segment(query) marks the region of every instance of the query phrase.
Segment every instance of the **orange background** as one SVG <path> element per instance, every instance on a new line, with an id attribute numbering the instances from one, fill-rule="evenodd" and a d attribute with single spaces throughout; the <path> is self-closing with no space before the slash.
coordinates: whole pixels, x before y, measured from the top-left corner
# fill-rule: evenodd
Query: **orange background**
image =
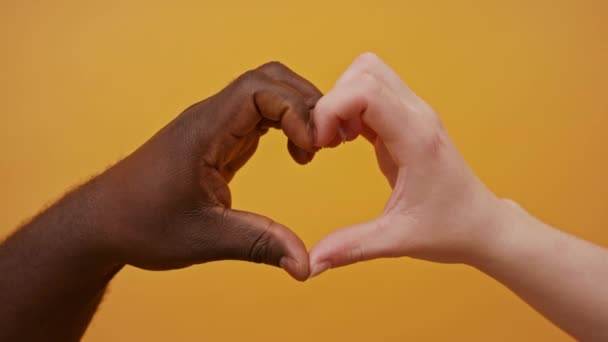
<path id="1" fill-rule="evenodd" d="M 240 73 L 272 59 L 282 61 L 326 90 L 359 53 L 371 49 L 387 61 L 415 91 L 435 107 L 470 165 L 497 194 L 516 199 L 537 216 L 569 232 L 608 246 L 606 195 L 608 188 L 608 100 L 608 2 L 603 0 L 429 1 L 216 1 L 33 1 L 1 0 L 0 5 L 0 188 L 0 235 L 4 235 L 65 192 L 128 154 L 187 106 L 219 90 Z M 238 262 L 219 262 L 171 272 L 150 272 L 127 268 L 117 276 L 84 341 L 284 341 L 390 341 L 421 340 L 562 341 L 570 339 L 492 279 L 466 266 L 433 264 L 404 258 L 375 261 L 335 270 L 306 283 L 297 283 L 277 268 Z M 282 134 L 275 132 L 264 139 L 257 154 L 232 183 L 234 207 L 261 212 L 293 228 L 309 247 L 333 229 L 373 217 L 380 212 L 390 191 L 377 169 L 371 148 L 361 140 L 321 154 L 309 167 L 299 167 L 289 159 Z"/>

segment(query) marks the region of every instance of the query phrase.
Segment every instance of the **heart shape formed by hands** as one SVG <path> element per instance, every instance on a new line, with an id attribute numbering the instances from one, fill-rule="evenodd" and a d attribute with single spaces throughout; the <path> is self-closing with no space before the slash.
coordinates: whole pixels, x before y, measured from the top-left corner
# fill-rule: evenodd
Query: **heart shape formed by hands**
<path id="1" fill-rule="evenodd" d="M 572 238 L 532 218 L 511 201 L 500 200 L 480 182 L 457 151 L 434 110 L 423 101 L 378 57 L 367 52 L 354 61 L 325 97 L 315 86 L 279 63 L 270 63 L 245 73 L 216 95 L 191 106 L 131 155 L 64 198 L 7 239 L 0 247 L 2 266 L 8 280 L 1 284 L 5 307 L 0 339 L 14 340 L 69 340 L 81 337 L 109 281 L 125 264 L 156 270 L 179 268 L 216 260 L 232 259 L 261 262 L 282 267 L 293 277 L 302 281 L 329 269 L 376 258 L 407 256 L 441 262 L 461 262 L 480 268 L 508 286 L 559 325 L 589 340 L 603 340 L 601 314 L 596 299 L 606 297 L 601 282 L 606 260 L 605 250 Z M 264 216 L 232 209 L 228 183 L 255 152 L 260 138 L 270 127 L 281 128 L 288 138 L 288 149 L 295 162 L 308 164 L 320 148 L 337 146 L 361 135 L 374 145 L 378 164 L 393 190 L 383 213 L 378 218 L 330 233 L 308 252 L 300 238 L 284 226 Z M 74 319 L 60 322 L 47 316 L 58 311 Z M 514 252 L 513 248 L 522 238 L 533 237 L 533 242 Z M 524 229 L 512 234 L 512 227 L 522 223 Z M 546 242 L 534 234 L 547 234 Z M 514 263 L 508 259 L 520 252 Z M 529 228 L 534 232 L 517 236 Z M 566 249 L 565 257 L 555 257 Z M 33 324 L 43 328 L 28 330 Z M 534 268 L 527 264 L 531 256 Z"/>
<path id="2" fill-rule="evenodd" d="M 315 86 L 280 63 L 269 63 L 243 74 L 220 92 L 190 107 L 137 150 L 102 176 L 111 192 L 102 196 L 111 200 L 107 211 L 113 213 L 110 222 L 103 227 L 104 251 L 117 262 L 147 269 L 172 269 L 215 260 L 233 259 L 267 263 L 281 267 L 298 280 L 304 280 L 327 269 L 379 257 L 411 256 L 441 261 L 457 262 L 470 256 L 480 242 L 481 227 L 491 218 L 484 210 L 498 202 L 469 169 L 450 140 L 433 110 L 410 90 L 389 67 L 373 54 L 367 53 L 355 60 L 327 95 L 323 96 Z M 384 213 L 377 219 L 332 233 L 321 241 L 308 253 L 302 240 L 286 227 L 264 216 L 232 209 L 228 184 L 235 174 L 253 155 L 260 139 L 271 127 L 280 128 L 288 138 L 288 150 L 296 162 L 303 164 L 310 162 L 321 147 L 333 147 L 362 135 L 374 145 L 379 165 L 393 189 Z M 476 203 L 491 203 L 481 207 Z"/>

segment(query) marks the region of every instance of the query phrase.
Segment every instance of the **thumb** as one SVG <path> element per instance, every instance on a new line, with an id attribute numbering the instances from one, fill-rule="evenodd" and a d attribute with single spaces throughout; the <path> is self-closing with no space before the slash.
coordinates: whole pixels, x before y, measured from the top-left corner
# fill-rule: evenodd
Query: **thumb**
<path id="1" fill-rule="evenodd" d="M 221 223 L 218 228 L 220 236 L 221 254 L 222 259 L 242 260 L 272 265 L 281 267 L 294 278 L 301 281 L 306 280 L 309 276 L 309 261 L 306 247 L 299 237 L 286 227 L 266 217 L 253 213 L 221 208 Z"/>
<path id="2" fill-rule="evenodd" d="M 382 257 L 390 256 L 389 245 L 386 241 L 386 238 L 382 236 L 380 221 L 377 219 L 367 222 L 358 224 L 345 228 L 341 229 L 330 234 L 317 243 L 310 252 L 310 257 L 311 277 L 316 276 L 330 268 L 333 268 Z"/>

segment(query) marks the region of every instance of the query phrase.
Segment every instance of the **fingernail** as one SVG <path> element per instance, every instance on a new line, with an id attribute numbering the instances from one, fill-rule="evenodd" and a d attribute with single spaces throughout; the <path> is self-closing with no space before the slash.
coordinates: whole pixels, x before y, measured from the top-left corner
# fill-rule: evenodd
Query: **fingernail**
<path id="1" fill-rule="evenodd" d="M 314 265 L 312 266 L 312 270 L 310 275 L 309 278 L 315 277 L 316 276 L 331 268 L 331 266 L 330 262 L 326 261 Z"/>
<path id="2" fill-rule="evenodd" d="M 343 143 L 347 141 L 347 135 L 342 126 L 340 124 L 338 127 L 338 132 L 341 139 L 342 144 Z"/>
<path id="3" fill-rule="evenodd" d="M 290 275 L 296 279 L 302 281 L 306 279 L 305 276 L 302 280 L 302 276 L 298 273 L 300 273 L 299 264 L 297 261 L 289 257 L 282 257 L 279 262 L 279 266 L 284 270 Z"/>

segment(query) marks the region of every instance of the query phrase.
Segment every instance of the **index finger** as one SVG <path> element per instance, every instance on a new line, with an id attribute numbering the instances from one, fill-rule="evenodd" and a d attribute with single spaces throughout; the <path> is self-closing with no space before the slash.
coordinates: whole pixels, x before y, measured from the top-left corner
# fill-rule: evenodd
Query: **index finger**
<path id="1" fill-rule="evenodd" d="M 292 88 L 303 96 L 306 102 L 309 106 L 309 108 L 313 108 L 317 102 L 323 95 L 319 89 L 306 79 L 299 75 L 283 64 L 278 62 L 269 62 L 256 69 L 265 74 L 269 77 L 286 85 Z"/>
<path id="2" fill-rule="evenodd" d="M 408 153 L 414 151 L 417 147 L 424 144 L 437 119 L 427 105 L 408 88 L 389 67 L 382 62 L 378 62 L 374 59 L 366 58 L 367 61 L 359 59 L 346 70 L 334 87 L 329 93 L 319 100 L 314 110 L 313 121 L 316 131 L 315 145 L 319 147 L 331 146 L 332 141 L 343 127 L 369 127 L 383 142 L 395 161 L 400 165 L 405 165 L 405 159 Z M 363 124 L 352 125 L 348 123 L 358 120 Z"/>

